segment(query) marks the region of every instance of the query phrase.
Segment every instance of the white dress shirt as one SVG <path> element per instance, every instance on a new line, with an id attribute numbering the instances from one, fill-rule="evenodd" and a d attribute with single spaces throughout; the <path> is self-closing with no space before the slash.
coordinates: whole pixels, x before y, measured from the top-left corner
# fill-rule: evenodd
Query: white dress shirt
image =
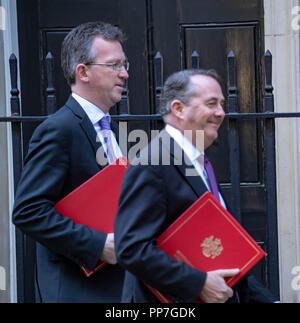
<path id="1" fill-rule="evenodd" d="M 205 175 L 204 174 L 205 170 L 204 169 L 204 164 L 199 163 L 199 158 L 202 154 L 204 157 L 204 152 L 200 152 L 192 143 L 188 138 L 183 135 L 181 131 L 180 131 L 174 127 L 168 124 L 166 124 L 165 129 L 168 133 L 176 142 L 184 152 L 190 160 L 199 175 L 209 191 L 211 189 L 210 188 Z M 227 207 L 226 206 L 225 202 L 219 191 L 219 198 L 220 202 L 225 209 Z"/>
<path id="2" fill-rule="evenodd" d="M 102 110 L 92 103 L 78 95 L 79 94 L 72 93 L 73 98 L 78 102 L 85 112 L 93 125 L 98 137 L 105 150 L 106 153 L 107 151 L 107 146 L 104 140 L 104 138 L 99 124 L 98 123 L 104 116 L 108 116 L 110 121 L 111 119 L 109 112 L 105 114 Z M 113 148 L 115 156 L 118 158 L 123 156 L 123 155 L 118 144 L 114 135 L 111 138 Z M 95 140 L 97 140 L 96 137 Z"/>

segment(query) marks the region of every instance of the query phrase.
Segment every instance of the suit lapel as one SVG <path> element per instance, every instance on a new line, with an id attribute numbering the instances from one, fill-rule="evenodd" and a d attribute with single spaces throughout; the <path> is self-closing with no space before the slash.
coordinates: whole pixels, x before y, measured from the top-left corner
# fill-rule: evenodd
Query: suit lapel
<path id="1" fill-rule="evenodd" d="M 102 145 L 100 139 L 99 139 L 95 130 L 91 122 L 87 116 L 87 114 L 82 120 L 80 124 L 81 127 L 85 133 L 87 137 L 95 152 L 96 153 L 99 148 L 102 148 Z"/>
<path id="2" fill-rule="evenodd" d="M 85 134 L 93 149 L 96 155 L 96 153 L 99 148 L 103 149 L 102 145 L 98 137 L 93 125 L 85 112 L 77 101 L 70 95 L 70 96 L 66 104 L 67 107 L 71 109 L 74 114 L 80 119 L 79 123 L 81 128 Z"/>
<path id="3" fill-rule="evenodd" d="M 196 195 L 200 197 L 207 189 L 201 178 L 193 166 L 192 163 L 184 152 L 172 137 L 164 130 L 160 134 L 163 149 L 168 150 L 170 153 L 171 161 L 170 159 L 171 165 L 178 169 L 186 183 L 191 186 Z"/>

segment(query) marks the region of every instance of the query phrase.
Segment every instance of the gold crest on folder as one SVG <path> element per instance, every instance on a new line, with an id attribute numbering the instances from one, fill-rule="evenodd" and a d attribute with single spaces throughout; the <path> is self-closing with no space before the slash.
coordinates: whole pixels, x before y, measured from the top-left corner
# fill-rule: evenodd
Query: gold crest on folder
<path id="1" fill-rule="evenodd" d="M 222 247 L 221 239 L 215 238 L 215 240 L 213 234 L 212 236 L 205 238 L 202 244 L 201 243 L 202 251 L 203 255 L 208 258 L 214 259 L 215 258 L 221 254 L 223 250 L 223 245 Z"/>

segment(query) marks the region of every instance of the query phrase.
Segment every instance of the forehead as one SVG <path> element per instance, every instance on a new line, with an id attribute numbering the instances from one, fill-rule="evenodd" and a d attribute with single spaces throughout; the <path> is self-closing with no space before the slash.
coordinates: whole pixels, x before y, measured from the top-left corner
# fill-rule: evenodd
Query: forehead
<path id="1" fill-rule="evenodd" d="M 204 99 L 215 98 L 219 100 L 224 100 L 224 96 L 223 95 L 222 90 L 218 82 L 213 78 L 209 76 L 201 75 L 195 75 L 191 77 L 190 81 L 194 91 L 195 91 L 195 97 L 200 97 Z"/>
<path id="2" fill-rule="evenodd" d="M 107 40 L 101 37 L 95 37 L 94 42 L 93 40 L 92 51 L 96 58 L 104 59 L 109 60 L 123 60 L 125 59 L 125 55 L 123 51 L 122 44 L 121 46 L 120 42 L 111 40 Z"/>

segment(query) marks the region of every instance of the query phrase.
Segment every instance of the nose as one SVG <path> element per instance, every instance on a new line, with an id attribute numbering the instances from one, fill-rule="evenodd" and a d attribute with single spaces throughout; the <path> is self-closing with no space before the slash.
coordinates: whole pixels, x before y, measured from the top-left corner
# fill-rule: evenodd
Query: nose
<path id="1" fill-rule="evenodd" d="M 219 103 L 217 107 L 217 109 L 215 109 L 215 115 L 219 117 L 224 117 L 225 115 L 225 113 L 223 107 L 221 103 Z"/>
<path id="2" fill-rule="evenodd" d="M 128 79 L 129 77 L 128 71 L 126 69 L 124 65 L 121 70 L 119 72 L 119 77 L 123 79 Z"/>

